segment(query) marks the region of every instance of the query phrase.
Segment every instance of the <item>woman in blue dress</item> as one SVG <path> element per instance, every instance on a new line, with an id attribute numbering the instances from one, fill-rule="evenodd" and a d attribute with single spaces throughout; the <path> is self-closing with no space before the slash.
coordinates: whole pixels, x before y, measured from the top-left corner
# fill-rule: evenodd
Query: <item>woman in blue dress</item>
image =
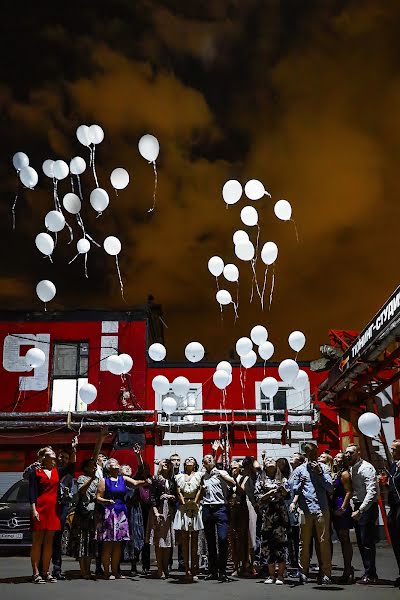
<path id="1" fill-rule="evenodd" d="M 333 478 L 334 490 L 332 500 L 332 518 L 333 526 L 341 544 L 344 566 L 344 571 L 340 581 L 342 583 L 354 583 L 354 571 L 352 564 L 353 551 L 349 532 L 354 526 L 351 516 L 352 512 L 350 504 L 352 493 L 351 479 L 348 467 L 346 463 L 344 454 L 340 452 L 333 458 Z"/>
<path id="2" fill-rule="evenodd" d="M 121 578 L 119 571 L 120 560 L 121 556 L 121 542 L 130 540 L 128 516 L 127 508 L 125 502 L 125 498 L 127 491 L 127 486 L 134 487 L 145 484 L 145 481 L 135 480 L 130 477 L 126 476 L 120 474 L 120 466 L 117 460 L 113 459 L 109 459 L 106 464 L 105 468 L 107 475 L 106 479 L 101 479 L 98 486 L 96 499 L 103 509 L 99 520 L 97 524 L 96 539 L 103 543 L 102 558 L 105 579 L 112 579 Z M 110 572 L 110 562 L 111 564 L 111 575 Z"/>

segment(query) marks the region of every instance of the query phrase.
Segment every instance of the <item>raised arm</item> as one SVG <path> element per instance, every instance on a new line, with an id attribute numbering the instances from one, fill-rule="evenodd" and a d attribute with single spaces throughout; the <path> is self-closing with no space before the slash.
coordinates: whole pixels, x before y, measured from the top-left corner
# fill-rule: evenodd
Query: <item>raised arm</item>
<path id="1" fill-rule="evenodd" d="M 107 426 L 101 428 L 99 433 L 93 453 L 92 458 L 97 464 L 97 460 L 99 455 L 104 441 L 108 435 L 108 430 Z"/>

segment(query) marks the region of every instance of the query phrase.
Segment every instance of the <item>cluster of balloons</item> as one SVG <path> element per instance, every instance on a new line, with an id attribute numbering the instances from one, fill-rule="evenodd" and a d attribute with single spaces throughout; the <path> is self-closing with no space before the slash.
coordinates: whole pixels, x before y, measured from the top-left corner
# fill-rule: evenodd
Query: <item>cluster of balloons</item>
<path id="1" fill-rule="evenodd" d="M 130 372 L 133 366 L 133 358 L 128 354 L 124 353 L 119 355 L 110 355 L 106 360 L 106 364 L 108 371 L 115 375 L 121 375 L 126 374 Z"/>
<path id="2" fill-rule="evenodd" d="M 65 219 L 63 209 L 68 213 L 75 216 L 83 235 L 76 243 L 77 254 L 69 261 L 69 265 L 79 256 L 84 256 L 85 275 L 87 278 L 87 256 L 91 248 L 91 242 L 100 247 L 86 231 L 80 212 L 84 201 L 80 177 L 86 170 L 87 166 L 85 159 L 80 156 L 74 156 L 68 163 L 63 160 L 46 159 L 43 163 L 42 168 L 44 175 L 53 181 L 54 210 L 47 213 L 45 219 L 46 232 L 39 233 L 35 239 L 36 246 L 41 253 L 52 260 L 52 256 L 57 240 L 57 234 L 67 227 L 70 233 L 70 244 L 73 240 L 73 234 L 72 229 Z M 89 199 L 90 204 L 99 217 L 109 205 L 110 200 L 108 192 L 99 185 L 95 165 L 95 149 L 104 139 L 104 130 L 98 125 L 80 125 L 76 131 L 76 137 L 81 144 L 89 149 L 89 165 L 92 169 L 96 187 L 90 192 Z M 38 182 L 38 173 L 30 164 L 29 157 L 23 152 L 16 152 L 13 157 L 12 162 L 22 185 L 33 190 Z M 138 145 L 139 152 L 143 158 L 152 164 L 155 172 L 155 184 L 153 198 L 154 209 L 157 178 L 155 162 L 159 154 L 159 142 L 153 135 L 145 134 L 140 139 Z M 121 242 L 116 236 L 109 236 L 104 240 L 103 247 L 107 254 L 115 257 L 121 292 L 123 297 L 123 285 L 118 260 L 118 255 L 121 250 Z M 128 186 L 130 179 L 128 171 L 121 166 L 111 171 L 110 180 L 115 191 L 124 189 Z M 54 284 L 46 279 L 37 283 L 37 295 L 45 303 L 54 298 L 56 291 Z M 60 181 L 64 180 L 70 175 L 71 191 L 64 195 L 61 202 L 58 196 L 58 186 Z M 13 221 L 13 226 L 15 229 L 15 209 L 18 195 L 18 191 L 12 207 Z M 74 176 L 78 185 L 78 189 L 75 193 Z"/>
<path id="3" fill-rule="evenodd" d="M 176 397 L 180 398 L 179 408 L 182 409 L 195 410 L 196 406 L 196 397 L 194 393 L 189 393 L 190 387 L 190 382 L 186 377 L 180 376 L 176 377 L 171 384 L 166 376 L 158 375 L 152 379 L 152 389 L 161 396 L 166 396 L 162 402 L 162 411 L 170 417 L 178 408 L 178 403 L 174 397 L 166 394 L 173 393 Z M 193 421 L 193 415 L 186 415 L 184 420 Z"/>
<path id="4" fill-rule="evenodd" d="M 250 338 L 246 337 L 240 338 L 236 343 L 236 351 L 240 358 L 241 365 L 245 368 L 251 368 L 257 361 L 257 355 L 253 348 L 254 343 L 258 348 L 258 353 L 261 359 L 265 361 L 270 360 L 274 353 L 274 346 L 268 339 L 268 331 L 263 325 L 257 325 L 250 331 Z"/>
<path id="5" fill-rule="evenodd" d="M 215 371 L 213 375 L 213 381 L 216 387 L 221 390 L 225 390 L 232 382 L 232 367 L 230 363 L 226 361 L 221 361 L 217 366 Z"/>

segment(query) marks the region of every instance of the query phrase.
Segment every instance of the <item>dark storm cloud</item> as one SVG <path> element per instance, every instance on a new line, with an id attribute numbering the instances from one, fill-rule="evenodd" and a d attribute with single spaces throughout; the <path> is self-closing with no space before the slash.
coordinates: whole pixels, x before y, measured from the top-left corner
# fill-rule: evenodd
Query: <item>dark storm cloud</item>
<path id="1" fill-rule="evenodd" d="M 68 4 L 61 15 L 37 6 L 19 16 L 21 58 L 11 68 L 10 30 L 18 25 L 10 18 L 1 46 L 5 70 L 0 97 L 4 156 L 26 149 L 37 169 L 46 157 L 88 156 L 75 138 L 75 129 L 81 122 L 99 122 L 107 134 L 96 155 L 100 183 L 111 192 L 108 177 L 114 166 L 125 166 L 132 175 L 130 186 L 117 197 L 112 193 L 110 207 L 99 220 L 88 207 L 84 212 L 90 233 L 100 240 L 112 233 L 122 239 L 121 266 L 125 282 L 125 296 L 129 304 L 143 303 L 150 292 L 164 305 L 170 358 L 182 358 L 184 343 L 197 338 L 208 346 L 210 358 L 226 356 L 236 340 L 258 322 L 266 323 L 281 357 L 286 353 L 286 338 L 292 329 L 303 329 L 310 341 L 303 358 L 315 356 L 330 327 L 360 329 L 397 283 L 398 176 L 400 79 L 398 72 L 400 9 L 397 2 L 269 2 L 217 0 L 211 2 L 98 2 L 98 17 L 84 4 L 78 13 Z M 34 293 L 35 281 L 46 276 L 56 282 L 58 304 L 66 306 L 122 306 L 113 260 L 95 251 L 89 258 L 89 281 L 82 281 L 83 266 L 78 260 L 67 270 L 63 264 L 75 254 L 65 238 L 58 246 L 54 266 L 34 253 L 33 240 L 51 206 L 50 182 L 42 177 L 36 192 L 25 192 L 19 199 L 17 232 L 10 234 L 9 210 L 16 179 L 5 159 L 0 167 L 2 197 L 2 305 L 38 306 Z M 280 248 L 273 305 L 262 314 L 257 297 L 249 304 L 251 277 L 249 265 L 241 263 L 239 320 L 234 327 L 232 306 L 224 310 L 223 322 L 215 298 L 215 282 L 207 270 L 207 259 L 215 253 L 235 263 L 231 237 L 240 226 L 239 213 L 243 203 L 226 210 L 219 190 L 230 176 L 244 181 L 254 177 L 263 180 L 275 200 L 283 196 L 292 202 L 301 241 L 297 245 L 293 223 L 276 222 L 272 200 L 260 202 L 261 242 L 275 240 Z M 152 200 L 153 171 L 137 153 L 137 139 L 148 130 L 160 139 L 158 203 L 154 215 L 146 214 Z M 87 198 L 94 182 L 89 172 L 83 179 Z M 38 27 L 30 28 L 36 12 Z"/>

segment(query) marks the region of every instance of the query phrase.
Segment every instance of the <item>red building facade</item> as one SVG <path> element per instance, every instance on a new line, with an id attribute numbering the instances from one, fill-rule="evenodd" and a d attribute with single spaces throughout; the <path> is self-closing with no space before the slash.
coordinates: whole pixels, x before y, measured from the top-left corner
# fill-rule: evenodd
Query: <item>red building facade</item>
<path id="1" fill-rule="evenodd" d="M 145 438 L 145 458 L 149 462 L 177 451 L 183 456 L 190 454 L 199 457 L 210 450 L 210 441 L 228 435 L 231 456 L 260 455 L 263 450 L 277 456 L 290 454 L 298 449 L 301 442 L 312 437 L 320 440 L 322 447 L 337 448 L 336 415 L 327 407 L 323 408 L 322 420 L 310 427 L 316 414 L 300 417 L 289 412 L 315 408 L 310 398 L 327 374 L 310 372 L 308 363 L 299 364 L 309 375 L 311 389 L 300 393 L 283 386 L 272 403 L 261 395 L 260 383 L 266 374 L 278 378 L 277 364 L 257 365 L 248 370 L 242 369 L 238 363 L 233 363 L 233 378 L 225 396 L 212 382 L 215 364 L 205 363 L 191 364 L 150 363 L 146 352 L 150 343 L 163 340 L 156 307 L 147 306 L 124 312 L 95 311 L 32 313 L 12 312 L 0 314 L 1 382 L 0 411 L 3 415 L 0 432 L 0 489 L 19 476 L 21 470 L 33 460 L 38 449 L 47 443 L 56 447 L 68 445 L 76 432 L 77 412 L 81 425 L 78 460 L 90 454 L 96 438 L 96 427 L 91 427 L 91 413 L 107 412 L 101 420 L 111 425 L 124 406 L 121 402 L 121 388 L 125 389 L 132 412 L 131 422 L 138 422 L 135 409 L 150 411 L 139 419 L 145 425 L 139 428 Z M 165 375 L 171 383 L 175 377 L 183 375 L 189 380 L 192 416 L 188 412 L 187 399 L 178 399 L 178 411 L 172 416 L 170 426 L 162 414 L 162 399 L 152 390 L 152 379 L 159 374 Z M 135 364 L 130 374 L 124 379 L 107 371 L 106 360 L 110 354 L 130 354 Z M 46 355 L 44 366 L 27 372 L 25 354 L 31 347 L 40 347 Z M 83 405 L 79 397 L 79 387 L 86 382 L 92 383 L 97 389 L 97 399 L 89 406 Z M 10 413 L 20 413 L 26 425 L 14 426 L 6 416 Z M 282 410 L 280 415 L 250 415 L 246 410 Z M 236 421 L 262 422 L 262 432 L 255 427 L 236 427 Z M 120 461 L 133 463 L 132 451 L 118 451 Z M 75 421 L 69 428 L 64 425 L 67 413 L 75 414 Z M 106 450 L 108 454 L 116 452 L 112 448 L 114 436 L 110 435 Z M 282 434 L 279 422 L 283 419 L 287 426 Z M 217 425 L 203 427 L 204 421 L 211 421 Z M 207 416 L 201 411 L 214 411 L 214 415 Z M 230 413 L 218 414 L 222 407 Z M 130 420 L 124 415 L 128 429 Z"/>

